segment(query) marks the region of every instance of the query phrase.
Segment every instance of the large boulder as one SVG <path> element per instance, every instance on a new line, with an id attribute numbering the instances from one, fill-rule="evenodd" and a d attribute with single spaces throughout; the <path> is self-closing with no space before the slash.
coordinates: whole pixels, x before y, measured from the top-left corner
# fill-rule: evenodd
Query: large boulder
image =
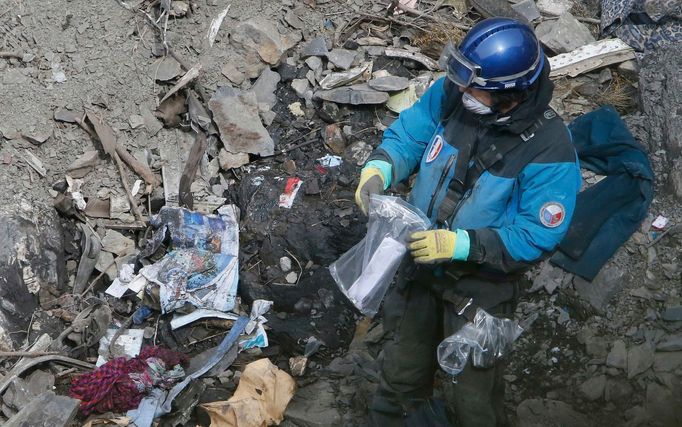
<path id="1" fill-rule="evenodd" d="M 663 169 L 669 171 L 668 181 L 673 193 L 678 199 L 682 201 L 682 136 L 682 81 L 682 43 L 663 46 L 645 56 L 642 61 L 639 83 L 641 95 L 642 110 L 646 118 L 645 127 L 648 133 L 650 154 L 661 150 L 665 151 L 667 163 Z"/>
<path id="2" fill-rule="evenodd" d="M 10 199 L 0 207 L 0 239 L 3 243 L 0 248 L 0 350 L 11 350 L 24 339 L 24 334 L 9 334 L 18 331 L 26 331 L 33 313 L 38 305 L 38 294 L 41 290 L 53 294 L 60 292 L 64 284 L 65 268 L 62 230 L 54 207 L 37 203 L 31 204 L 18 196 Z"/>

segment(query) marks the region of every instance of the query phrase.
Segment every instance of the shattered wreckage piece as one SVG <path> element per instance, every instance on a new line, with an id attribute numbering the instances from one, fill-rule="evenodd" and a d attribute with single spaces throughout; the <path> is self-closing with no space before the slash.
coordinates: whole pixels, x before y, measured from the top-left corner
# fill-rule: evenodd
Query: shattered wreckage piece
<path id="1" fill-rule="evenodd" d="M 341 104 L 361 105 L 370 104 L 382 104 L 388 101 L 389 97 L 387 93 L 377 91 L 371 88 L 366 84 L 360 84 L 351 86 L 338 88 L 330 90 L 323 90 L 315 92 L 314 98 L 320 100 L 333 102 Z"/>
<path id="2" fill-rule="evenodd" d="M 614 39 L 604 39 L 581 47 L 568 53 L 562 54 L 549 58 L 550 68 L 551 66 L 550 78 L 555 78 L 566 75 L 573 77 L 603 67 L 635 58 L 634 49 L 618 38 Z"/>
<path id="3" fill-rule="evenodd" d="M 218 210 L 219 215 L 206 215 L 181 208 L 163 207 L 159 214 L 150 219 L 150 223 L 157 229 L 155 236 L 159 233 L 164 236 L 169 230 L 172 243 L 172 251 L 156 263 L 142 268 L 140 272 L 146 279 L 159 286 L 160 292 L 160 304 L 163 313 L 171 312 L 187 304 L 200 308 L 223 311 L 228 311 L 234 308 L 237 290 L 239 241 L 238 208 L 233 205 L 225 205 Z M 154 253 L 157 248 L 145 248 L 145 253 Z M 152 241 L 160 243 L 163 239 L 152 238 Z"/>
<path id="4" fill-rule="evenodd" d="M 209 101 L 209 108 L 213 114 L 214 120 L 218 126 L 221 138 L 227 150 L 232 153 L 248 153 L 266 156 L 274 154 L 274 143 L 268 132 L 263 126 L 259 118 L 258 105 L 255 93 L 242 91 L 229 87 L 220 87 Z"/>
<path id="5" fill-rule="evenodd" d="M 327 90 L 352 83 L 364 76 L 371 75 L 373 64 L 371 61 L 357 67 L 355 67 L 345 72 L 331 73 L 323 78 L 320 82 L 320 88 Z"/>
<path id="6" fill-rule="evenodd" d="M 281 207 L 289 209 L 291 208 L 298 192 L 303 182 L 301 179 L 295 177 L 291 177 L 287 179 L 284 193 L 280 195 L 278 204 L 280 208 Z"/>

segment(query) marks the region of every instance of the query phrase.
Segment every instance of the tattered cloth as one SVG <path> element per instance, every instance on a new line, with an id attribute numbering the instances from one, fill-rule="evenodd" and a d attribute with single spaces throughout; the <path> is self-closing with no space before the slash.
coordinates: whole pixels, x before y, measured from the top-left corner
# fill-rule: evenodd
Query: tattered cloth
<path id="1" fill-rule="evenodd" d="M 682 1 L 678 0 L 601 0 L 601 30 L 604 35 L 614 34 L 639 52 L 655 49 L 665 44 L 682 42 Z"/>
<path id="2" fill-rule="evenodd" d="M 146 347 L 139 356 L 129 359 L 122 357 L 114 359 L 93 371 L 73 378 L 69 395 L 74 398 L 81 400 L 80 408 L 85 415 L 95 412 L 99 413 L 124 411 L 138 407 L 143 397 L 154 387 L 170 388 L 170 386 L 185 375 L 183 368 L 187 366 L 188 360 L 184 355 L 167 349 L 156 347 Z"/>

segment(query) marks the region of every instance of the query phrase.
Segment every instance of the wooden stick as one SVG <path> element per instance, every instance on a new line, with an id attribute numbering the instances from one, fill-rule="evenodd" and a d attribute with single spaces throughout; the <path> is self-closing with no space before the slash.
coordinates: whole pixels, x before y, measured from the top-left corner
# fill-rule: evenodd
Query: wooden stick
<path id="1" fill-rule="evenodd" d="M 0 357 L 37 357 L 51 355 L 56 355 L 60 353 L 56 352 L 41 352 L 19 351 L 0 351 Z"/>
<path id="2" fill-rule="evenodd" d="M 126 179 L 122 161 L 117 152 L 115 151 L 113 155 L 115 161 L 121 178 L 122 183 L 132 211 L 137 220 L 141 222 L 143 221 L 142 215 L 136 203 Z"/>
<path id="3" fill-rule="evenodd" d="M 207 147 L 207 142 L 206 135 L 202 132 L 198 132 L 195 140 L 190 150 L 190 152 L 180 179 L 178 195 L 179 197 L 179 205 L 182 207 L 186 207 L 189 209 L 193 209 L 193 196 L 191 192 L 191 185 L 195 178 L 197 170 Z"/>
<path id="4" fill-rule="evenodd" d="M 24 55 L 17 52 L 1 51 L 0 51 L 0 58 L 11 58 L 22 59 Z"/>

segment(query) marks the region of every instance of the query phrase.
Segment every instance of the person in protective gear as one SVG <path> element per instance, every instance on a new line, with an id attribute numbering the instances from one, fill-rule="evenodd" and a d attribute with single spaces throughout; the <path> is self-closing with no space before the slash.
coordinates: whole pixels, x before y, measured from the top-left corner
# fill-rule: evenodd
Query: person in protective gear
<path id="1" fill-rule="evenodd" d="M 384 300 L 383 323 L 389 338 L 382 351 L 381 382 L 370 406 L 370 416 L 377 426 L 403 425 L 410 412 L 428 405 L 437 364 L 436 347 L 444 337 L 451 335 L 472 319 L 478 306 L 496 316 L 512 316 L 521 273 L 553 251 L 567 232 L 582 178 L 568 129 L 549 105 L 554 87 L 549 78 L 550 67 L 531 28 L 517 21 L 505 18 L 490 18 L 475 25 L 457 47 L 447 46 L 443 58 L 448 75 L 434 83 L 414 106 L 404 111 L 385 133 L 382 142 L 363 169 L 355 196 L 358 206 L 366 214 L 371 194 L 379 194 L 416 173 L 408 201 L 428 215 L 433 229 L 411 235 L 409 262 L 403 262 L 395 283 Z M 468 365 L 455 381 L 446 381 L 445 397 L 454 423 L 460 427 L 504 425 L 502 370 L 504 363 L 502 359 L 491 369 L 481 369 Z"/>

